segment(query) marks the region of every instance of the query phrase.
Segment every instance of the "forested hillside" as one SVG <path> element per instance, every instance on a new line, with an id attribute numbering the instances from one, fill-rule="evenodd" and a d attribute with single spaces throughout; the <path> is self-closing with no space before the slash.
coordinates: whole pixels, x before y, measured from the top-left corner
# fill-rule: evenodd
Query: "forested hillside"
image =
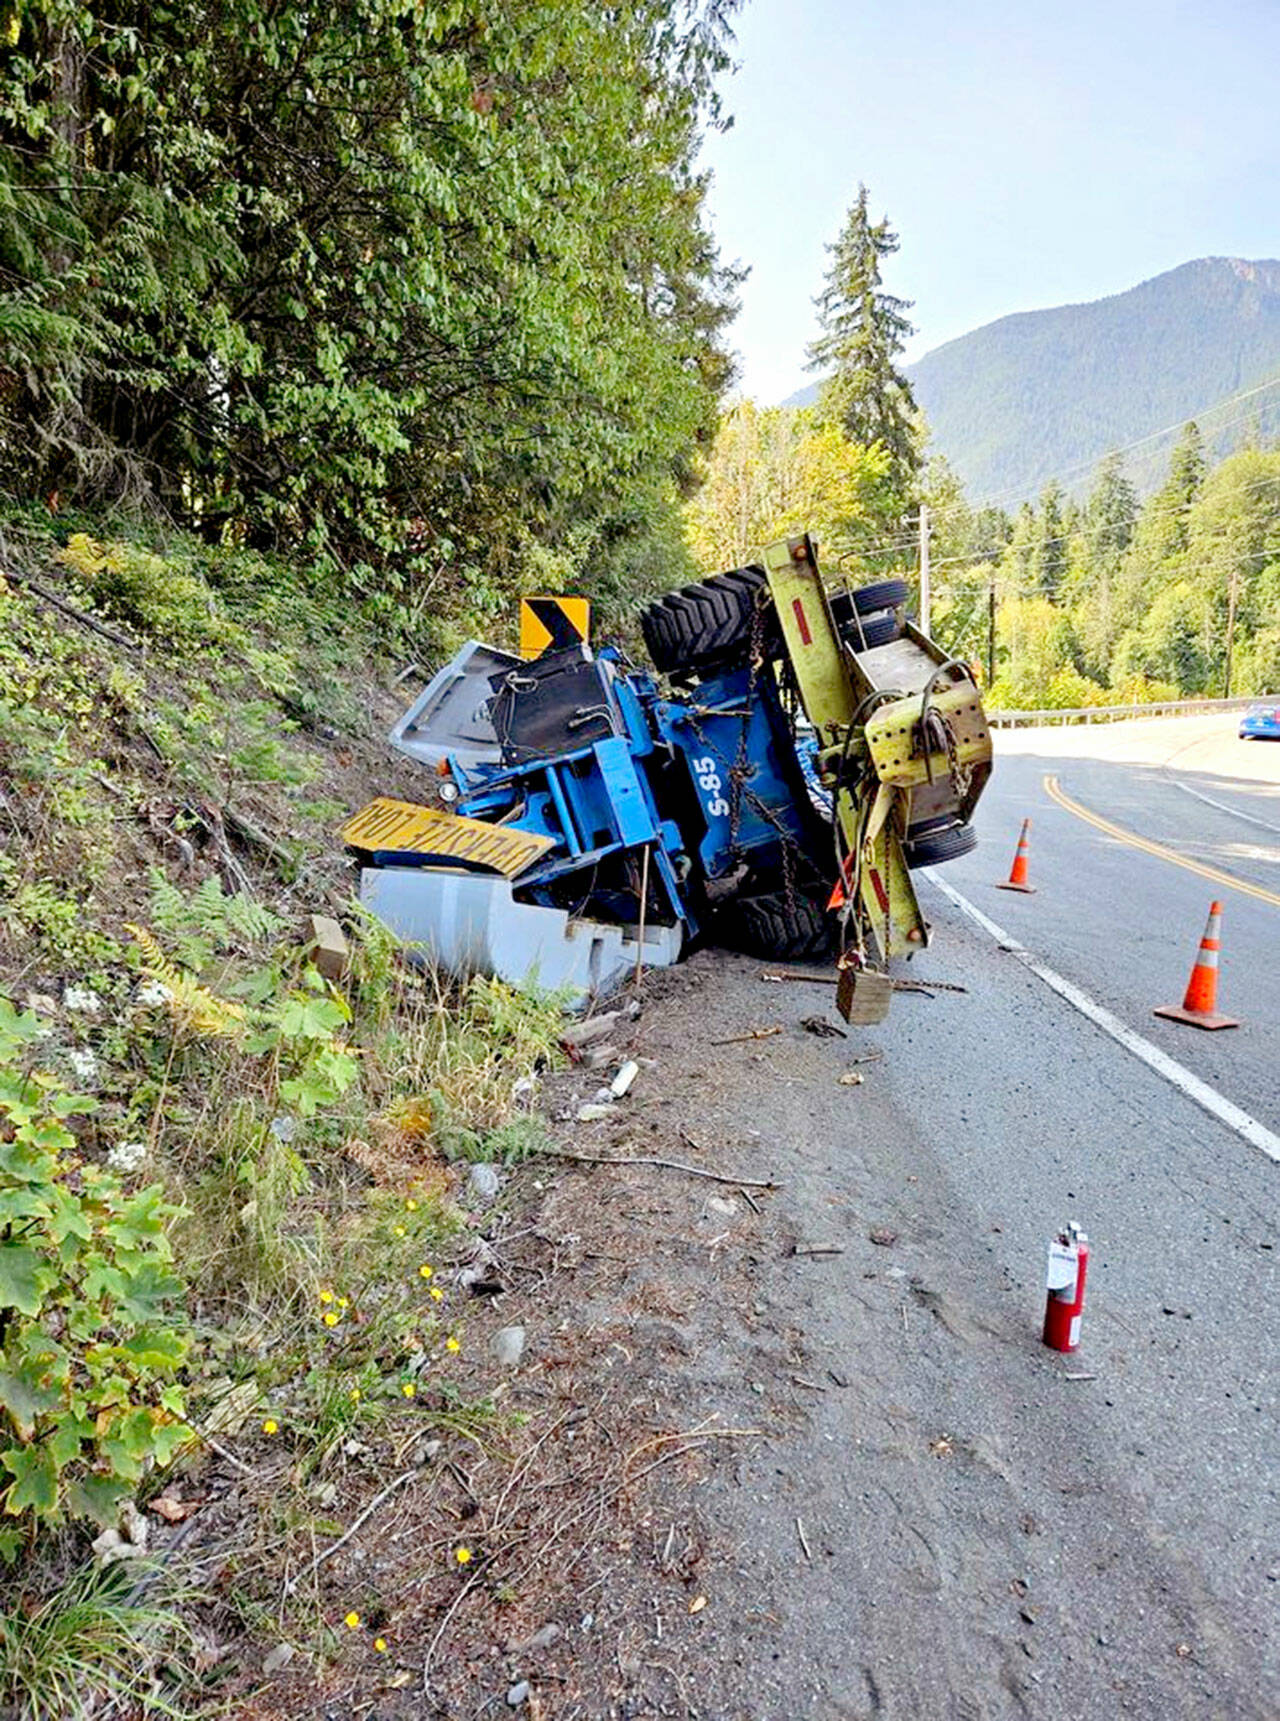
<path id="1" fill-rule="evenodd" d="M 513 1600 L 471 1480 L 483 1460 L 502 1497 L 550 1497 L 533 1462 L 555 1427 L 499 1401 L 469 1329 L 493 1279 L 470 1295 L 464 1265 L 492 1260 L 488 1203 L 519 1161 L 547 1146 L 535 1099 L 564 1029 L 557 998 L 421 970 L 359 903 L 339 826 L 378 793 L 434 801 L 434 777 L 393 762 L 384 735 L 432 667 L 469 632 L 511 641 L 521 589 L 578 589 L 600 601 L 606 627 L 635 593 L 691 571 L 680 515 L 730 371 L 721 341 L 736 278 L 718 265 L 693 158 L 716 107 L 734 0 L 536 0 L 364 0 L 319 10 L 290 0 L 129 5 L 17 0 L 3 9 L 0 67 L 0 1710 L 19 1721 L 65 1721 L 73 1715 L 322 1714 L 358 1678 L 361 1709 L 406 1686 L 425 1703 L 424 1653 L 480 1573 L 487 1609 Z M 395 1477 L 415 1530 L 377 1579 L 357 1536 Z M 430 1707 L 450 1712 L 466 1665 L 437 1668 Z M 521 1607 L 541 1607 L 538 1575 L 517 1578 Z"/>
<path id="2" fill-rule="evenodd" d="M 1088 494 L 1078 502 L 1054 481 L 1012 518 L 995 509 L 973 511 L 944 461 L 934 464 L 926 488 L 935 525 L 935 631 L 951 650 L 986 666 L 990 704 L 1007 708 L 1069 707 L 1199 696 L 1215 697 L 1280 691 L 1280 450 L 1252 445 L 1213 465 L 1207 461 L 1199 428 L 1193 423 L 1183 428 L 1161 485 L 1141 506 L 1119 455 L 1105 459 Z"/>
<path id="3" fill-rule="evenodd" d="M 1238 447 L 1248 427 L 1263 435 L 1280 430 L 1280 263 L 1208 257 L 1179 267 L 1120 294 L 1094 302 L 1006 316 L 926 354 L 906 371 L 929 427 L 931 448 L 948 459 L 971 495 L 1015 506 L 1055 477 L 1079 493 L 1109 450 L 1150 438 L 1130 455 L 1130 477 L 1144 496 L 1159 484 L 1180 424 L 1196 417 L 1211 455 Z M 786 404 L 807 405 L 817 391 L 803 390 Z M 1275 378 L 1275 387 L 1248 392 Z"/>

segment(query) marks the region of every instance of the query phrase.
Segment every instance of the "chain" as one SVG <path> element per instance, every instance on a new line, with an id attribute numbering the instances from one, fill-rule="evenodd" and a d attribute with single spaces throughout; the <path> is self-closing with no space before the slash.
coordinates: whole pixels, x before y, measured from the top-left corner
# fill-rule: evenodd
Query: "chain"
<path id="1" fill-rule="evenodd" d="M 951 723 L 945 715 L 941 719 L 945 736 L 948 765 L 958 801 L 963 802 L 970 788 L 972 775 L 971 767 L 961 765 L 958 755 L 957 743 Z"/>

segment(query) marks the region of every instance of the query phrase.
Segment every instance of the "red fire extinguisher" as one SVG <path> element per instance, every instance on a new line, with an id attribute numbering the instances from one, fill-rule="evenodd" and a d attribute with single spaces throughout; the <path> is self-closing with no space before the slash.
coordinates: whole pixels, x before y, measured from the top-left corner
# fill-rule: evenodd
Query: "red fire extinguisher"
<path id="1" fill-rule="evenodd" d="M 1043 1342 L 1047 1346 L 1061 1352 L 1070 1352 L 1079 1348 L 1082 1314 L 1089 1255 L 1088 1238 L 1078 1224 L 1071 1222 L 1050 1244 L 1049 1251 Z"/>

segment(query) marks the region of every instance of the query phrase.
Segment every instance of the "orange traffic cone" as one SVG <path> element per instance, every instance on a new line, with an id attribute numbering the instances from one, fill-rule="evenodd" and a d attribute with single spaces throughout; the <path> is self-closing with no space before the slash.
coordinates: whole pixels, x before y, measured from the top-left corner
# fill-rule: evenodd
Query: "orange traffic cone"
<path id="1" fill-rule="evenodd" d="M 1238 1027 L 1240 1021 L 1216 1013 L 1216 995 L 1219 963 L 1222 904 L 1215 900 L 1211 905 L 1208 921 L 1190 977 L 1182 1007 L 1167 1006 L 1155 1008 L 1155 1015 L 1208 1030 Z"/>
<path id="2" fill-rule="evenodd" d="M 1032 894 L 1036 888 L 1027 883 L 1029 835 L 1032 821 L 1028 817 L 1023 822 L 1009 879 L 998 884 L 997 888 Z"/>

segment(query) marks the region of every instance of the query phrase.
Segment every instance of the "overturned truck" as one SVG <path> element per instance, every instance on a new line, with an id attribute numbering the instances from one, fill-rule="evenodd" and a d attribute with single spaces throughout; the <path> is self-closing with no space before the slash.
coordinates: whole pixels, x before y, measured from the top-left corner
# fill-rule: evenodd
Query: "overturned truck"
<path id="1" fill-rule="evenodd" d="M 361 862 L 361 899 L 401 937 L 447 968 L 567 989 L 580 999 L 606 994 L 639 965 L 669 965 L 701 940 L 774 960 L 835 959 L 840 1009 L 855 1020 L 877 1020 L 889 1003 L 888 963 L 929 943 L 910 872 L 969 852 L 975 841 L 970 819 L 991 767 L 990 735 L 970 666 L 950 658 L 905 617 L 906 583 L 892 579 L 850 590 L 827 590 L 810 537 L 772 544 L 756 563 L 674 591 L 646 608 L 640 623 L 657 678 L 612 647 L 551 649 L 531 663 L 472 641 L 439 673 L 391 731 L 392 745 L 439 774 L 442 808 L 378 799 L 345 825 L 343 838 Z"/>

